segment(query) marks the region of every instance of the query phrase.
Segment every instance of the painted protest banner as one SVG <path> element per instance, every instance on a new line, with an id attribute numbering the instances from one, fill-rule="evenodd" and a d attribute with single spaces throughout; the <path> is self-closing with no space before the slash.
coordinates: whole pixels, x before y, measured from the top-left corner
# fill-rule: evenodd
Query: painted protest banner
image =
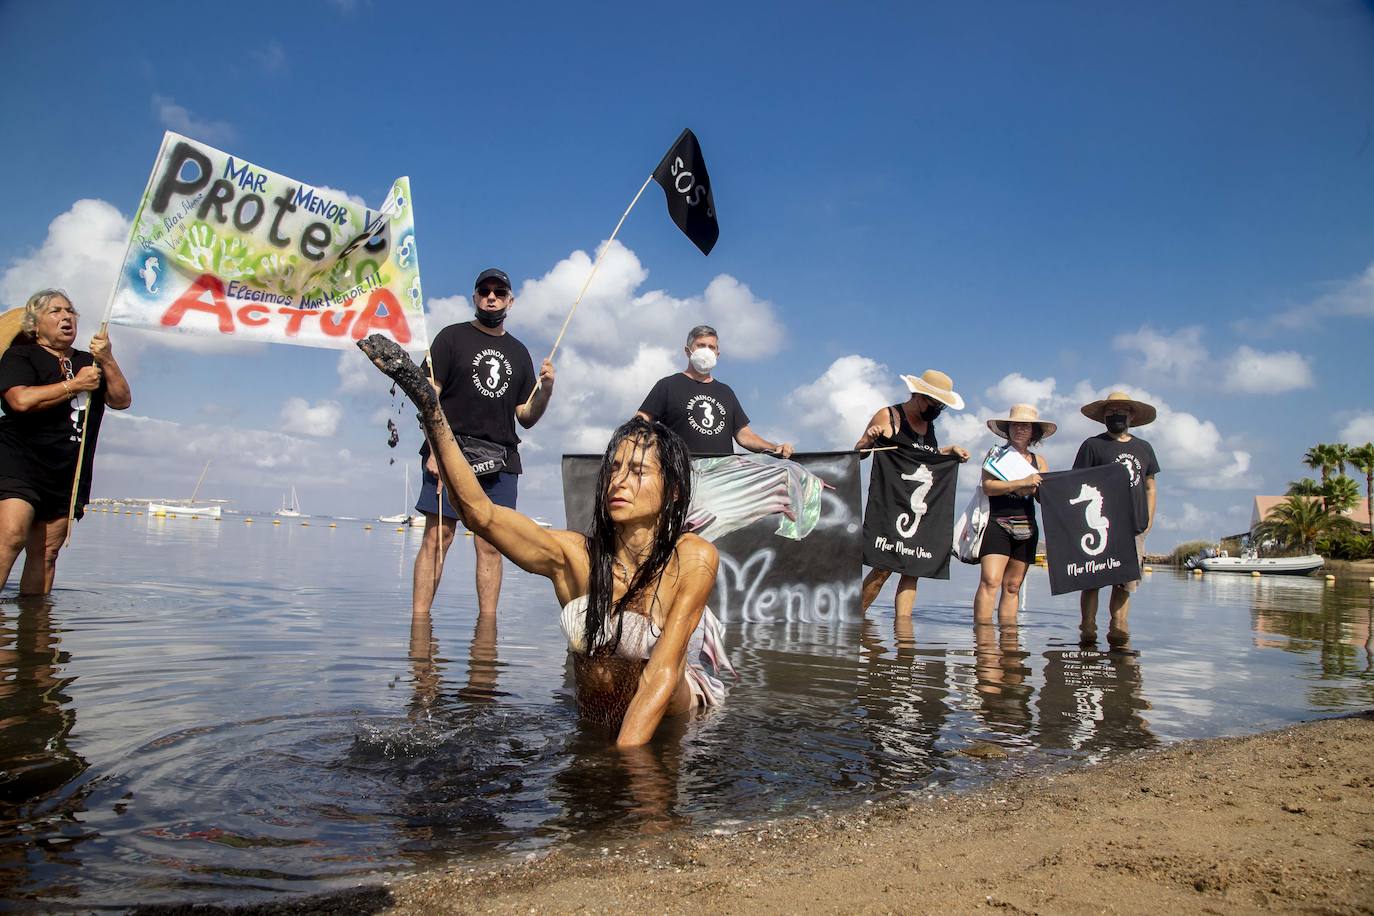
<path id="1" fill-rule="evenodd" d="M 753 519 L 742 524 L 741 513 L 720 503 L 721 486 L 710 484 L 696 488 L 705 494 L 715 490 L 718 497 L 700 505 L 695 496 L 688 515 L 691 523 L 709 522 L 720 535 L 716 538 L 709 526 L 699 531 L 716 545 L 721 560 L 711 607 L 723 622 L 824 622 L 861 620 L 861 484 L 857 454 L 850 452 L 793 454 L 792 460 L 826 485 L 816 495 L 815 513 L 793 512 L 794 519 L 778 513 L 752 513 Z M 563 455 L 562 470 L 566 524 L 570 530 L 589 530 L 601 455 Z M 694 470 L 722 459 L 695 459 Z M 775 491 L 764 497 L 765 502 L 776 499 Z"/>
<path id="2" fill-rule="evenodd" d="M 118 279 L 109 320 L 114 323 L 183 334 L 329 348 L 349 348 L 370 333 L 383 333 L 411 351 L 428 348 L 408 177 L 396 179 L 382 208 L 375 211 L 340 192 L 294 180 L 170 131 L 165 136 L 134 221 L 128 253 Z"/>
<path id="3" fill-rule="evenodd" d="M 1039 492 L 1051 592 L 1056 595 L 1122 583 L 1140 578 L 1139 560 L 1136 554 L 1133 507 L 1128 473 L 1123 466 L 1115 463 L 1084 469 L 1043 474 Z"/>
<path id="4" fill-rule="evenodd" d="M 863 529 L 863 563 L 871 567 L 923 578 L 948 579 L 959 459 L 954 456 L 910 448 L 874 452 Z"/>

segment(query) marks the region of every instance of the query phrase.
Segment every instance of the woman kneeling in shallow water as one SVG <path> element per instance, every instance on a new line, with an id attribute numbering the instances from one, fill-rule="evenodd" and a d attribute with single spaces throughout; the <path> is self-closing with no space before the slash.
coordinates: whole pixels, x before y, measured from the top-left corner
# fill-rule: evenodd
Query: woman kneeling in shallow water
<path id="1" fill-rule="evenodd" d="M 729 667 L 721 643 L 721 626 L 705 603 L 716 584 L 717 550 L 699 536 L 682 531 L 690 499 L 690 462 L 684 443 L 663 425 L 635 417 L 615 431 L 601 464 L 590 534 L 544 528 L 522 514 L 490 502 L 453 437 L 432 387 L 399 347 L 376 334 L 358 344 L 382 371 L 393 378 L 419 408 L 420 417 L 438 461 L 441 478 L 469 530 L 488 541 L 523 570 L 548 577 L 563 608 L 561 622 L 575 658 L 579 706 L 583 714 L 618 727 L 617 745 L 633 746 L 647 743 L 665 717 L 683 714 L 694 707 L 716 705 L 724 698 L 724 685 L 703 665 Z"/>

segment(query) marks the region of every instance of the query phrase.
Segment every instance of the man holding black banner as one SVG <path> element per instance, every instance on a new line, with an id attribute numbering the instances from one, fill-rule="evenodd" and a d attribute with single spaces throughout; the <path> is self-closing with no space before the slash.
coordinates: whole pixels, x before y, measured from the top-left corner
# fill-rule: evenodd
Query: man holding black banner
<path id="1" fill-rule="evenodd" d="M 430 349 L 432 376 L 439 389 L 442 409 L 486 493 L 494 503 L 514 509 L 521 466 L 515 421 L 528 430 L 539 420 L 547 408 L 554 385 L 554 366 L 544 359 L 536 379 L 528 349 L 502 326 L 515 300 L 507 273 L 493 267 L 478 274 L 473 295 L 475 320 L 446 327 L 435 336 Z M 427 520 L 414 568 L 412 608 L 415 616 L 428 616 L 441 577 L 444 559 L 456 533 L 457 509 L 438 489 L 437 466 L 427 441 L 420 451 L 424 462 L 421 491 L 415 507 Z M 475 577 L 479 615 L 495 614 L 502 580 L 502 554 L 480 537 L 473 536 L 476 559 Z"/>
<path id="2" fill-rule="evenodd" d="M 1135 545 L 1138 562 L 1143 565 L 1145 539 L 1153 523 L 1156 501 L 1155 476 L 1160 470 L 1153 448 L 1147 441 L 1131 435 L 1130 430 L 1154 422 L 1157 412 L 1153 406 L 1133 399 L 1124 391 L 1112 391 L 1107 398 L 1089 403 L 1081 408 L 1082 415 L 1106 425 L 1106 432 L 1083 441 L 1074 462 L 1074 470 L 1117 463 L 1128 472 L 1134 519 Z M 1112 649 L 1124 649 L 1129 639 L 1128 618 L 1130 597 L 1140 584 L 1139 578 L 1112 586 L 1109 602 L 1110 620 L 1107 640 Z M 1081 642 L 1088 645 L 1096 642 L 1099 588 L 1080 591 Z"/>
<path id="3" fill-rule="evenodd" d="M 684 349 L 689 361 L 685 371 L 659 379 L 646 397 L 637 414 L 647 420 L 661 422 L 684 440 L 693 458 L 733 454 L 734 442 L 750 452 L 771 454 L 787 459 L 794 452 L 791 443 L 774 444 L 754 433 L 749 426 L 749 420 L 731 387 L 711 375 L 719 354 L 718 333 L 709 325 L 699 325 L 690 330 Z"/>

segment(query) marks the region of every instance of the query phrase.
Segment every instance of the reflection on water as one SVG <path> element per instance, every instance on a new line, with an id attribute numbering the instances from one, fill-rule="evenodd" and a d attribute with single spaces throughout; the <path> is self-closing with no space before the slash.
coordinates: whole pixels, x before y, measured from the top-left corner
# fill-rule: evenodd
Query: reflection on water
<path id="1" fill-rule="evenodd" d="M 1032 570 L 1018 627 L 974 626 L 969 605 L 977 570 L 956 569 L 952 581 L 923 583 L 914 619 L 894 619 L 888 597 L 857 622 L 729 624 L 726 641 L 739 676 L 718 712 L 673 723 L 652 745 L 625 753 L 612 747 L 605 730 L 580 722 L 555 600 L 547 584 L 509 569 L 498 615 L 477 616 L 463 569 L 449 576 L 431 617 L 410 618 L 408 573 L 418 539 L 392 531 L 96 516 L 83 522 L 50 601 L 0 600 L 0 888 L 5 899 L 75 907 L 153 901 L 240 901 L 321 889 L 364 876 L 690 826 L 709 829 L 910 792 L 959 789 L 997 776 L 1082 761 L 1183 738 L 1238 733 L 1374 704 L 1374 646 L 1368 585 L 1328 587 L 1319 581 L 1153 574 L 1133 599 L 1131 653 L 1079 646 L 1077 596 L 1045 597 L 1044 571 Z M 969 756 L 992 745 L 1006 757 Z"/>

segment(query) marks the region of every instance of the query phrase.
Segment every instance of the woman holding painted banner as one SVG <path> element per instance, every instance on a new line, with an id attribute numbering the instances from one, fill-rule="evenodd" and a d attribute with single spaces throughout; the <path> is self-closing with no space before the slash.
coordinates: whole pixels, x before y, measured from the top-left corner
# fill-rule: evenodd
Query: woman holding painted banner
<path id="1" fill-rule="evenodd" d="M 1042 474 L 1048 471 L 1046 459 L 1030 450 L 1057 430 L 1057 424 L 1040 418 L 1035 407 L 1018 403 L 1011 407 L 1006 417 L 987 420 L 987 427 L 1007 443 L 990 449 L 983 465 L 982 486 L 988 498 L 989 518 L 983 537 L 979 560 L 981 573 L 973 604 L 975 625 L 990 624 L 995 602 L 999 624 L 1014 625 L 1017 619 L 1020 589 L 1029 566 L 1034 562 L 1039 535 L 1036 519 L 1035 498 Z"/>
<path id="2" fill-rule="evenodd" d="M 104 408 L 126 409 L 132 401 L 130 389 L 103 330 L 92 338 L 89 352 L 75 349 L 78 314 L 64 291 L 47 288 L 30 297 L 23 309 L 19 333 L 0 359 L 0 396 L 4 415 L 0 419 L 0 581 L 6 581 L 20 550 L 27 554 L 19 586 L 21 594 L 48 594 L 52 588 L 57 555 L 66 539 L 78 459 L 82 470 L 76 487 L 75 518 L 82 518 L 91 487 L 93 458 Z"/>
<path id="3" fill-rule="evenodd" d="M 561 624 L 574 658 L 579 708 L 584 716 L 616 728 L 616 745 L 631 747 L 647 744 L 665 718 L 721 703 L 726 691 L 715 671 L 730 667 L 723 650 L 721 626 L 705 603 L 715 586 L 718 555 L 712 544 L 683 530 L 691 493 L 691 468 L 685 443 L 665 426 L 636 416 L 616 430 L 606 449 L 600 471 L 590 533 L 545 529 L 521 513 L 492 503 L 462 455 L 431 386 L 397 344 L 375 334 L 358 345 L 415 403 L 437 459 L 440 475 L 467 527 L 525 570 L 549 578 L 562 607 Z"/>
<path id="4" fill-rule="evenodd" d="M 874 414 L 854 448 L 859 451 L 874 448 L 895 447 L 910 448 L 956 456 L 962 462 L 968 459 L 970 453 L 960 445 L 939 447 L 934 423 L 946 407 L 961 411 L 965 405 L 962 397 L 954 391 L 951 378 L 941 370 L 928 369 L 920 376 L 900 375 L 911 394 L 908 401 L 882 408 Z M 895 611 L 898 617 L 910 617 L 917 595 L 918 577 L 900 575 L 895 600 Z M 891 570 L 874 567 L 864 578 L 861 593 L 861 607 L 865 612 L 875 599 L 891 574 Z"/>

